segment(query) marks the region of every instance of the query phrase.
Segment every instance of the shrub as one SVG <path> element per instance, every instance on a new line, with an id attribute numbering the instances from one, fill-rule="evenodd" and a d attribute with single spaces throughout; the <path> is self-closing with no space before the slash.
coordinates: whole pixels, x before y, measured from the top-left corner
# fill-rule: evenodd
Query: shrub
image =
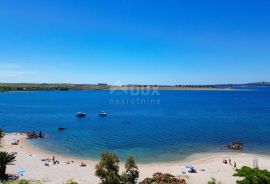
<path id="1" fill-rule="evenodd" d="M 1 140 L 4 136 L 4 132 L 2 128 L 0 128 L 0 138 Z"/>
<path id="2" fill-rule="evenodd" d="M 244 166 L 240 169 L 236 170 L 236 174 L 235 172 L 234 176 L 244 177 L 244 179 L 243 180 L 239 180 L 238 179 L 237 184 L 270 184 L 270 172 L 266 170 L 261 170 L 256 168 L 254 169 L 251 168 L 246 166 Z"/>
<path id="3" fill-rule="evenodd" d="M 72 179 L 68 180 L 65 184 L 79 184 L 76 182 Z"/>
<path id="4" fill-rule="evenodd" d="M 152 178 L 147 178 L 143 180 L 143 181 L 139 183 L 142 184 L 151 184 L 155 183 L 160 184 L 187 184 L 185 180 L 183 179 L 178 178 L 170 174 L 166 173 L 166 174 L 161 173 L 157 172 L 159 173 L 154 173 Z"/>
<path id="5" fill-rule="evenodd" d="M 3 184 L 41 184 L 41 182 L 39 181 L 33 181 L 22 179 L 21 180 L 9 181 L 4 181 Z"/>

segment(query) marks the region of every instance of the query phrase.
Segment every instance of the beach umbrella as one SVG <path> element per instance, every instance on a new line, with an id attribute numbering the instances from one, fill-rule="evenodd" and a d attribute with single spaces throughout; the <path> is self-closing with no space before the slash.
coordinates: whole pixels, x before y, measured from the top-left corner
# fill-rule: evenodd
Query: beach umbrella
<path id="1" fill-rule="evenodd" d="M 193 168 L 194 168 L 191 164 L 190 164 L 185 167 L 190 169 Z"/>
<path id="2" fill-rule="evenodd" d="M 16 174 L 22 174 L 27 171 L 23 170 L 19 170 L 21 171 L 17 171 Z"/>

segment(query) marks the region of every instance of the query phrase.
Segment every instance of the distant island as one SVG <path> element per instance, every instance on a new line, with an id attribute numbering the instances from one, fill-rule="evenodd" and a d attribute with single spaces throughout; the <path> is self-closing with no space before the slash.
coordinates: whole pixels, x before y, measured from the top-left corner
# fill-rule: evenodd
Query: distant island
<path id="1" fill-rule="evenodd" d="M 119 86 L 106 84 L 107 83 L 89 84 L 70 84 L 62 83 L 64 84 L 42 83 L 0 83 L 0 92 L 19 91 L 52 91 L 59 90 L 57 91 L 78 90 L 111 90 L 109 89 L 118 90 L 135 90 L 139 89 L 146 90 L 144 89 L 169 90 L 222 90 L 231 89 L 235 87 L 247 87 L 266 86 L 270 86 L 270 82 L 255 82 L 257 83 L 235 84 L 225 84 L 203 85 L 146 85 L 132 84 Z"/>
<path id="2" fill-rule="evenodd" d="M 253 83 L 237 84 L 217 84 L 213 86 L 222 87 L 265 87 L 270 86 L 270 82 L 255 82 Z"/>

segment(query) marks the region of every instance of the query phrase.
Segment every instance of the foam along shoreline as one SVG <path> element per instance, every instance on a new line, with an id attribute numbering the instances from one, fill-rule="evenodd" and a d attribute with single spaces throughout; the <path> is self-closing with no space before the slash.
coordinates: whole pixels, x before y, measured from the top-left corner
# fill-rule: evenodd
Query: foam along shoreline
<path id="1" fill-rule="evenodd" d="M 72 178 L 80 184 L 86 184 L 90 183 L 93 184 L 101 182 L 95 175 L 95 166 L 98 161 L 94 160 L 86 160 L 53 154 L 39 149 L 29 144 L 25 138 L 25 135 L 10 133 L 5 135 L 2 141 L 2 146 L 0 149 L 9 152 L 17 152 L 17 155 L 15 165 L 11 165 L 7 167 L 7 173 L 15 173 L 20 170 L 26 170 L 21 178 L 28 179 L 40 180 L 46 183 L 55 184 L 63 183 Z M 213 177 L 225 184 L 233 184 L 238 178 L 232 176 L 234 172 L 233 166 L 227 164 L 223 164 L 222 161 L 225 157 L 231 159 L 233 164 L 234 160 L 239 168 L 244 165 L 252 167 L 254 158 L 258 160 L 258 164 L 261 169 L 266 169 L 270 170 L 270 156 L 241 153 L 210 153 L 208 154 L 199 154 L 193 155 L 185 160 L 172 162 L 139 164 L 138 165 L 140 172 L 140 176 L 139 181 L 140 181 L 156 172 L 170 173 L 174 175 L 179 176 L 187 180 L 189 184 L 205 184 Z M 47 166 L 40 160 L 48 158 L 52 159 L 53 155 L 60 163 L 59 164 Z M 191 164 L 197 169 L 198 173 L 187 173 L 188 169 L 185 166 Z M 120 174 L 124 168 L 124 163 L 120 162 Z M 15 140 L 19 140 L 19 145 L 10 145 Z M 86 167 L 79 166 L 82 162 L 86 164 Z"/>

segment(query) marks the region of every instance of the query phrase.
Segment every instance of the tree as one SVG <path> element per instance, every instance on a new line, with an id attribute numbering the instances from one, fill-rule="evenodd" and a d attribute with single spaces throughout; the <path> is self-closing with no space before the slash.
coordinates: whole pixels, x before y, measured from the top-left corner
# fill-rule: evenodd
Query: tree
<path id="1" fill-rule="evenodd" d="M 101 160 L 96 166 L 96 170 L 95 174 L 101 179 L 101 183 L 104 184 L 121 184 L 119 172 L 119 168 L 118 163 L 119 165 L 119 160 L 115 153 L 104 152 L 102 153 L 101 154 Z"/>
<path id="2" fill-rule="evenodd" d="M 136 164 L 134 158 L 130 156 L 129 158 L 128 156 L 127 162 L 126 160 L 125 167 L 126 171 L 123 173 L 121 177 L 122 183 L 127 184 L 136 184 L 139 177 L 139 170 Z"/>
<path id="3" fill-rule="evenodd" d="M 6 166 L 9 165 L 13 165 L 13 161 L 14 162 L 16 157 L 14 153 L 10 153 L 3 151 L 5 152 L 0 152 L 0 179 L 5 179 L 6 177 Z"/>
<path id="4" fill-rule="evenodd" d="M 244 179 L 243 180 L 239 180 L 238 179 L 237 184 L 270 184 L 270 172 L 266 170 L 261 170 L 257 168 L 253 169 L 249 167 L 245 166 L 244 166 L 240 169 L 236 170 L 237 172 L 233 175 L 235 176 L 244 177 Z"/>

